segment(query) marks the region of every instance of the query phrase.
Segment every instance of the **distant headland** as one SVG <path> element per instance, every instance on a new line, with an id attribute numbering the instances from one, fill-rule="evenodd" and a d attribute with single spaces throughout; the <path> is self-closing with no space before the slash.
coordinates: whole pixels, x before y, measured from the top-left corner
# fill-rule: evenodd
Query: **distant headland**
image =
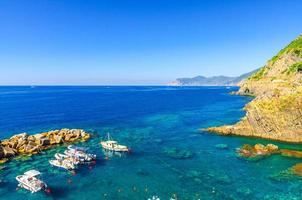
<path id="1" fill-rule="evenodd" d="M 258 69 L 251 72 L 243 74 L 237 77 L 221 76 L 223 75 L 217 76 L 208 77 L 202 76 L 198 76 L 191 78 L 179 78 L 167 84 L 170 86 L 236 86 L 243 80 L 247 78 L 258 70 Z"/>

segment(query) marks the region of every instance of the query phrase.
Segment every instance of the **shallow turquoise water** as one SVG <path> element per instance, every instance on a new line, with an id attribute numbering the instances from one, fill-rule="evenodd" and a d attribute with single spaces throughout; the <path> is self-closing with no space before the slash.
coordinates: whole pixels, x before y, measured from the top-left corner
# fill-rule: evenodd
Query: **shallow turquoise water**
<path id="1" fill-rule="evenodd" d="M 185 88 L 163 87 L 38 87 L 34 88 L 26 87 L 0 87 L 0 108 L 2 116 L 0 120 L 0 138 L 8 137 L 15 133 L 25 132 L 34 133 L 59 128 L 82 128 L 93 134 L 92 140 L 78 145 L 89 147 L 91 152 L 97 154 L 99 158 L 95 164 L 81 166 L 74 175 L 51 167 L 47 162 L 55 153 L 64 151 L 65 147 L 59 146 L 36 156 L 18 158 L 6 164 L 5 169 L 0 171 L 0 199 L 125 199 L 138 200 L 147 199 L 155 195 L 164 200 L 176 195 L 178 199 L 301 199 L 301 193 L 302 179 L 285 173 L 287 169 L 302 160 L 278 156 L 274 156 L 254 162 L 241 159 L 236 156 L 235 149 L 245 143 L 255 144 L 259 142 L 264 144 L 270 142 L 265 140 L 236 137 L 225 137 L 198 131 L 199 128 L 236 122 L 244 114 L 241 109 L 250 99 L 246 97 L 232 96 L 227 94 L 235 88 L 228 89 L 223 87 L 191 87 Z M 43 173 L 43 177 L 52 190 L 51 196 L 43 193 L 31 194 L 23 190 L 16 190 L 15 176 L 33 168 L 37 169 Z M 104 154 L 98 143 L 107 132 L 120 142 L 131 147 L 134 152 L 129 155 L 112 155 Z M 280 146 L 293 149 L 302 149 L 299 145 L 272 142 Z M 229 147 L 225 149 L 216 148 L 216 144 L 225 144 Z"/>

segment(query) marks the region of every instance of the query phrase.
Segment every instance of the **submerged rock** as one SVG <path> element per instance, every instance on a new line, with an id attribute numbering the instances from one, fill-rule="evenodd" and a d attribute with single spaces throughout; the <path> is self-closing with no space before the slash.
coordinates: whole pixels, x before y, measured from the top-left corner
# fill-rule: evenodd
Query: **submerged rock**
<path id="1" fill-rule="evenodd" d="M 90 135 L 83 130 L 79 129 L 62 129 L 60 130 L 56 130 L 37 134 L 33 135 L 29 135 L 25 133 L 15 135 L 8 139 L 2 140 L 0 144 L 0 163 L 4 163 L 10 158 L 20 155 L 31 155 L 39 153 L 42 150 L 47 149 L 55 145 L 63 143 L 68 143 L 75 142 L 81 140 L 85 140 L 89 139 Z"/>
<path id="2" fill-rule="evenodd" d="M 291 170 L 295 175 L 302 176 L 302 163 L 299 163 L 295 165 L 291 168 Z"/>
<path id="3" fill-rule="evenodd" d="M 176 159 L 188 159 L 193 157 L 193 153 L 191 151 L 182 149 L 174 148 L 168 148 L 170 149 L 166 149 L 164 152 L 168 157 Z"/>
<path id="4" fill-rule="evenodd" d="M 240 157 L 257 159 L 266 156 L 273 154 L 275 154 L 280 152 L 278 146 L 277 146 L 273 144 L 267 144 L 266 146 L 261 144 L 257 144 L 253 146 L 249 144 L 244 144 L 241 148 L 237 149 L 237 152 Z"/>
<path id="5" fill-rule="evenodd" d="M 215 147 L 219 149 L 228 149 L 228 145 L 226 144 L 216 144 Z"/>
<path id="6" fill-rule="evenodd" d="M 281 149 L 283 150 L 279 150 L 281 151 L 281 155 L 283 156 L 290 157 L 298 158 L 302 158 L 302 151 L 293 150 L 285 149 Z"/>

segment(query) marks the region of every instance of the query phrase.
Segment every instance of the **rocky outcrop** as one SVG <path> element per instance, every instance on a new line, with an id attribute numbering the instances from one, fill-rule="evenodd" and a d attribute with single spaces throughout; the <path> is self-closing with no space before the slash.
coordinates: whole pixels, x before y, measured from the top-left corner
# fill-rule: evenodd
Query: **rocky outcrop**
<path id="1" fill-rule="evenodd" d="M 295 40 L 282 50 L 263 67 L 247 79 L 240 83 L 240 88 L 237 94 L 242 95 L 251 95 L 256 97 L 243 108 L 246 112 L 246 116 L 241 119 L 236 125 L 226 125 L 218 127 L 213 127 L 206 129 L 207 131 L 227 135 L 237 135 L 253 137 L 258 137 L 275 140 L 290 142 L 301 143 L 302 141 L 302 35 Z"/>
<path id="2" fill-rule="evenodd" d="M 27 155 L 36 154 L 45 149 L 47 149 L 55 145 L 65 143 L 70 143 L 82 140 L 87 140 L 91 136 L 83 130 L 79 129 L 60 129 L 62 130 L 57 130 L 46 132 L 40 133 L 33 135 L 28 135 L 27 133 L 23 133 L 12 136 L 11 138 L 2 140 L 0 144 L 0 163 L 8 160 L 8 159 L 18 155 L 22 155 L 27 154 Z"/>
<path id="3" fill-rule="evenodd" d="M 257 158 L 257 159 L 261 158 L 265 156 L 269 156 L 269 155 L 278 153 L 280 152 L 278 146 L 277 146 L 273 144 L 267 144 L 266 146 L 261 144 L 256 144 L 253 146 L 248 144 L 244 144 L 242 147 L 237 149 L 237 152 L 239 156 L 246 158 Z"/>

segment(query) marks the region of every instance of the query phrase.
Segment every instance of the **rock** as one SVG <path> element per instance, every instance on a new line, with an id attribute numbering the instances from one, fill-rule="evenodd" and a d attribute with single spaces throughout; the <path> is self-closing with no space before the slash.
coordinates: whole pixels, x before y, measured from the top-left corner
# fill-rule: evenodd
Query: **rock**
<path id="1" fill-rule="evenodd" d="M 269 152 L 275 152 L 279 150 L 277 149 L 279 149 L 277 145 L 271 144 L 267 144 L 266 147 L 267 148 Z"/>
<path id="2" fill-rule="evenodd" d="M 237 149 L 237 152 L 239 156 L 246 158 L 262 158 L 262 157 L 277 153 L 279 153 L 280 152 L 278 146 L 271 144 L 267 144 L 266 146 L 261 144 L 256 144 L 253 146 L 248 144 L 244 144 L 241 148 Z"/>
<path id="3" fill-rule="evenodd" d="M 171 149 L 167 149 L 164 151 L 167 156 L 171 158 L 178 159 L 188 159 L 193 157 L 193 153 L 188 150 L 186 150 L 175 148 L 169 148 Z"/>
<path id="4" fill-rule="evenodd" d="M 297 163 L 299 164 L 294 165 L 291 169 L 294 174 L 300 176 L 302 176 L 302 163 Z"/>
<path id="5" fill-rule="evenodd" d="M 37 144 L 42 146 L 46 146 L 51 144 L 50 141 L 50 139 L 45 137 L 42 138 L 38 139 L 40 140 L 36 140 L 36 142 Z"/>
<path id="6" fill-rule="evenodd" d="M 3 158 L 1 159 L 0 160 L 0 164 L 3 164 L 7 162 L 8 160 L 8 158 Z"/>
<path id="7" fill-rule="evenodd" d="M 5 157 L 7 158 L 12 157 L 16 155 L 16 151 L 8 146 L 3 146 L 2 149 L 4 156 Z"/>
<path id="8" fill-rule="evenodd" d="M 281 155 L 284 156 L 289 157 L 302 158 L 302 151 L 293 150 L 285 149 L 281 149 L 280 152 L 281 150 Z"/>
<path id="9" fill-rule="evenodd" d="M 8 139 L 2 140 L 0 144 L 0 161 L 3 162 L 7 160 L 7 158 L 11 158 L 11 157 L 23 154 L 26 155 L 31 155 L 39 152 L 44 149 L 46 149 L 56 144 L 61 144 L 65 142 L 73 142 L 81 140 L 86 140 L 91 136 L 83 130 L 77 129 L 62 129 L 60 130 L 56 130 L 37 134 L 33 135 L 29 135 L 25 133 L 15 135 Z M 64 139 L 66 138 L 70 139 L 67 141 Z"/>
<path id="10" fill-rule="evenodd" d="M 228 145 L 226 144 L 219 144 L 215 145 L 216 148 L 221 149 L 227 149 L 228 147 Z"/>
<path id="11" fill-rule="evenodd" d="M 26 133 L 21 133 L 16 135 L 15 135 L 10 138 L 10 140 L 17 140 L 21 138 L 21 139 L 26 140 L 28 136 L 28 134 Z"/>
<path id="12" fill-rule="evenodd" d="M 63 137 L 59 135 L 55 135 L 54 137 L 54 141 L 55 139 L 56 144 L 60 144 L 64 142 Z"/>
<path id="13" fill-rule="evenodd" d="M 32 135 L 30 136 L 28 136 L 27 140 L 29 141 L 33 141 L 33 142 L 37 139 Z"/>

